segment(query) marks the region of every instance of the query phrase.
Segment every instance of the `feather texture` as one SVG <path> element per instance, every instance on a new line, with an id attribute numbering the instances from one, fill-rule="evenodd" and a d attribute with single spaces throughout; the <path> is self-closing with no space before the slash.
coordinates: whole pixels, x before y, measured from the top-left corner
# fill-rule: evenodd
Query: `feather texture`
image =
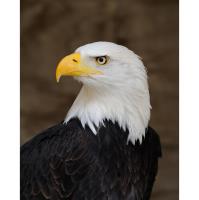
<path id="1" fill-rule="evenodd" d="M 44 200 L 48 199 L 55 200 L 108 200 L 145 200 L 149 199 L 154 181 L 157 173 L 158 159 L 161 155 L 161 150 L 159 138 L 153 129 L 149 127 L 148 128 L 141 144 L 138 140 L 134 144 L 130 143 L 127 144 L 128 132 L 121 129 L 119 125 L 108 120 L 104 120 L 104 125 L 99 128 L 96 136 L 87 125 L 83 127 L 79 119 L 73 118 L 67 124 L 61 123 L 39 134 L 21 147 L 21 200 Z"/>

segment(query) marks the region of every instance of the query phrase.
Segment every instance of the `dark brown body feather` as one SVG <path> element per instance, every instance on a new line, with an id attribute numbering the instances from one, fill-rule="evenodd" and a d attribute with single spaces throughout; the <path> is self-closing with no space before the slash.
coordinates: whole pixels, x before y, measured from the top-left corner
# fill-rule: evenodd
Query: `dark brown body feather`
<path id="1" fill-rule="evenodd" d="M 158 165 L 158 159 L 161 155 L 161 150 L 159 138 L 155 131 L 149 127 L 141 145 L 138 141 L 134 146 L 132 143 L 127 144 L 128 133 L 120 129 L 117 123 L 115 124 L 110 121 L 105 121 L 104 125 L 98 130 L 98 134 L 94 135 L 88 127 L 84 129 L 78 119 L 73 119 L 66 125 L 61 123 L 45 131 L 37 136 L 21 147 L 21 200 L 44 200 L 48 199 L 55 200 L 130 200 L 145 200 L 149 199 L 157 171 Z"/>

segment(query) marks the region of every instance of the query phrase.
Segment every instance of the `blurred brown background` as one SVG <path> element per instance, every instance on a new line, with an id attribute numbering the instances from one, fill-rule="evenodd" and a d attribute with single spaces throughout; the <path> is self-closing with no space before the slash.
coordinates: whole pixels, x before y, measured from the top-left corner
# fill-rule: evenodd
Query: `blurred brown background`
<path id="1" fill-rule="evenodd" d="M 81 86 L 71 78 L 62 79 L 61 83 L 57 84 L 55 80 L 55 71 L 57 62 L 64 56 L 72 52 L 78 47 L 89 42 L 100 41 L 110 41 L 127 46 L 141 56 L 148 70 L 151 95 L 152 111 L 152 115 L 150 125 L 155 128 L 161 137 L 163 152 L 163 157 L 160 162 L 158 177 L 153 191 L 152 200 L 178 200 L 178 81 L 178 1 L 174 0 L 96 0 L 77 0 L 73 1 L 61 0 L 54 1 L 50 0 L 21 0 L 21 142 L 23 143 L 29 139 L 38 132 L 63 120 L 67 112 L 78 92 Z"/>

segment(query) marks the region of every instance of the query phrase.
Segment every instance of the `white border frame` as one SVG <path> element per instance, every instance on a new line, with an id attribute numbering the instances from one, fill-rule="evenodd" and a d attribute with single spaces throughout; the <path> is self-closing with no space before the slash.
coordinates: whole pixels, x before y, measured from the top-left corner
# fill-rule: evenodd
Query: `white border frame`
<path id="1" fill-rule="evenodd" d="M 199 21 L 198 23 L 199 15 L 199 10 L 198 1 L 190 0 L 189 1 L 181 0 L 180 5 L 180 200 L 194 199 L 198 199 L 199 185 L 198 180 L 199 182 L 199 126 L 199 84 L 199 64 L 198 60 L 199 56 Z"/>
<path id="2" fill-rule="evenodd" d="M 1 80 L 0 87 L 0 151 L 0 199 L 6 199 L 15 200 L 19 199 L 19 149 L 20 145 L 19 140 L 20 133 L 19 108 L 20 104 L 19 97 L 19 90 L 20 92 L 19 82 L 20 78 L 19 73 L 19 35 L 20 31 L 19 8 L 19 1 L 13 0 L 7 0 L 5 1 L 1 1 L 0 10 L 0 53 L 0 75 L 1 73 L 0 82 Z"/>

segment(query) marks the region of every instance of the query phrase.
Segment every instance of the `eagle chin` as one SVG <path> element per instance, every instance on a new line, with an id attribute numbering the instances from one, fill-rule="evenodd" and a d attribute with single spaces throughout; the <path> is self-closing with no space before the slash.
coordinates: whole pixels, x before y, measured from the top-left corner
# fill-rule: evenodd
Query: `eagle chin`
<path id="1" fill-rule="evenodd" d="M 96 42 L 79 47 L 75 52 L 63 58 L 59 63 L 56 70 L 56 78 L 58 82 L 62 76 L 72 76 L 83 84 L 82 88 L 67 115 L 64 121 L 42 132 L 21 147 L 21 200 L 28 200 L 39 199 L 66 200 L 72 199 L 83 200 L 101 200 L 105 199 L 120 200 L 145 200 L 149 199 L 157 172 L 158 166 L 158 159 L 161 155 L 161 147 L 158 135 L 152 128 L 148 126 L 151 110 L 146 70 L 141 60 L 134 52 L 123 46 L 108 42 Z"/>

